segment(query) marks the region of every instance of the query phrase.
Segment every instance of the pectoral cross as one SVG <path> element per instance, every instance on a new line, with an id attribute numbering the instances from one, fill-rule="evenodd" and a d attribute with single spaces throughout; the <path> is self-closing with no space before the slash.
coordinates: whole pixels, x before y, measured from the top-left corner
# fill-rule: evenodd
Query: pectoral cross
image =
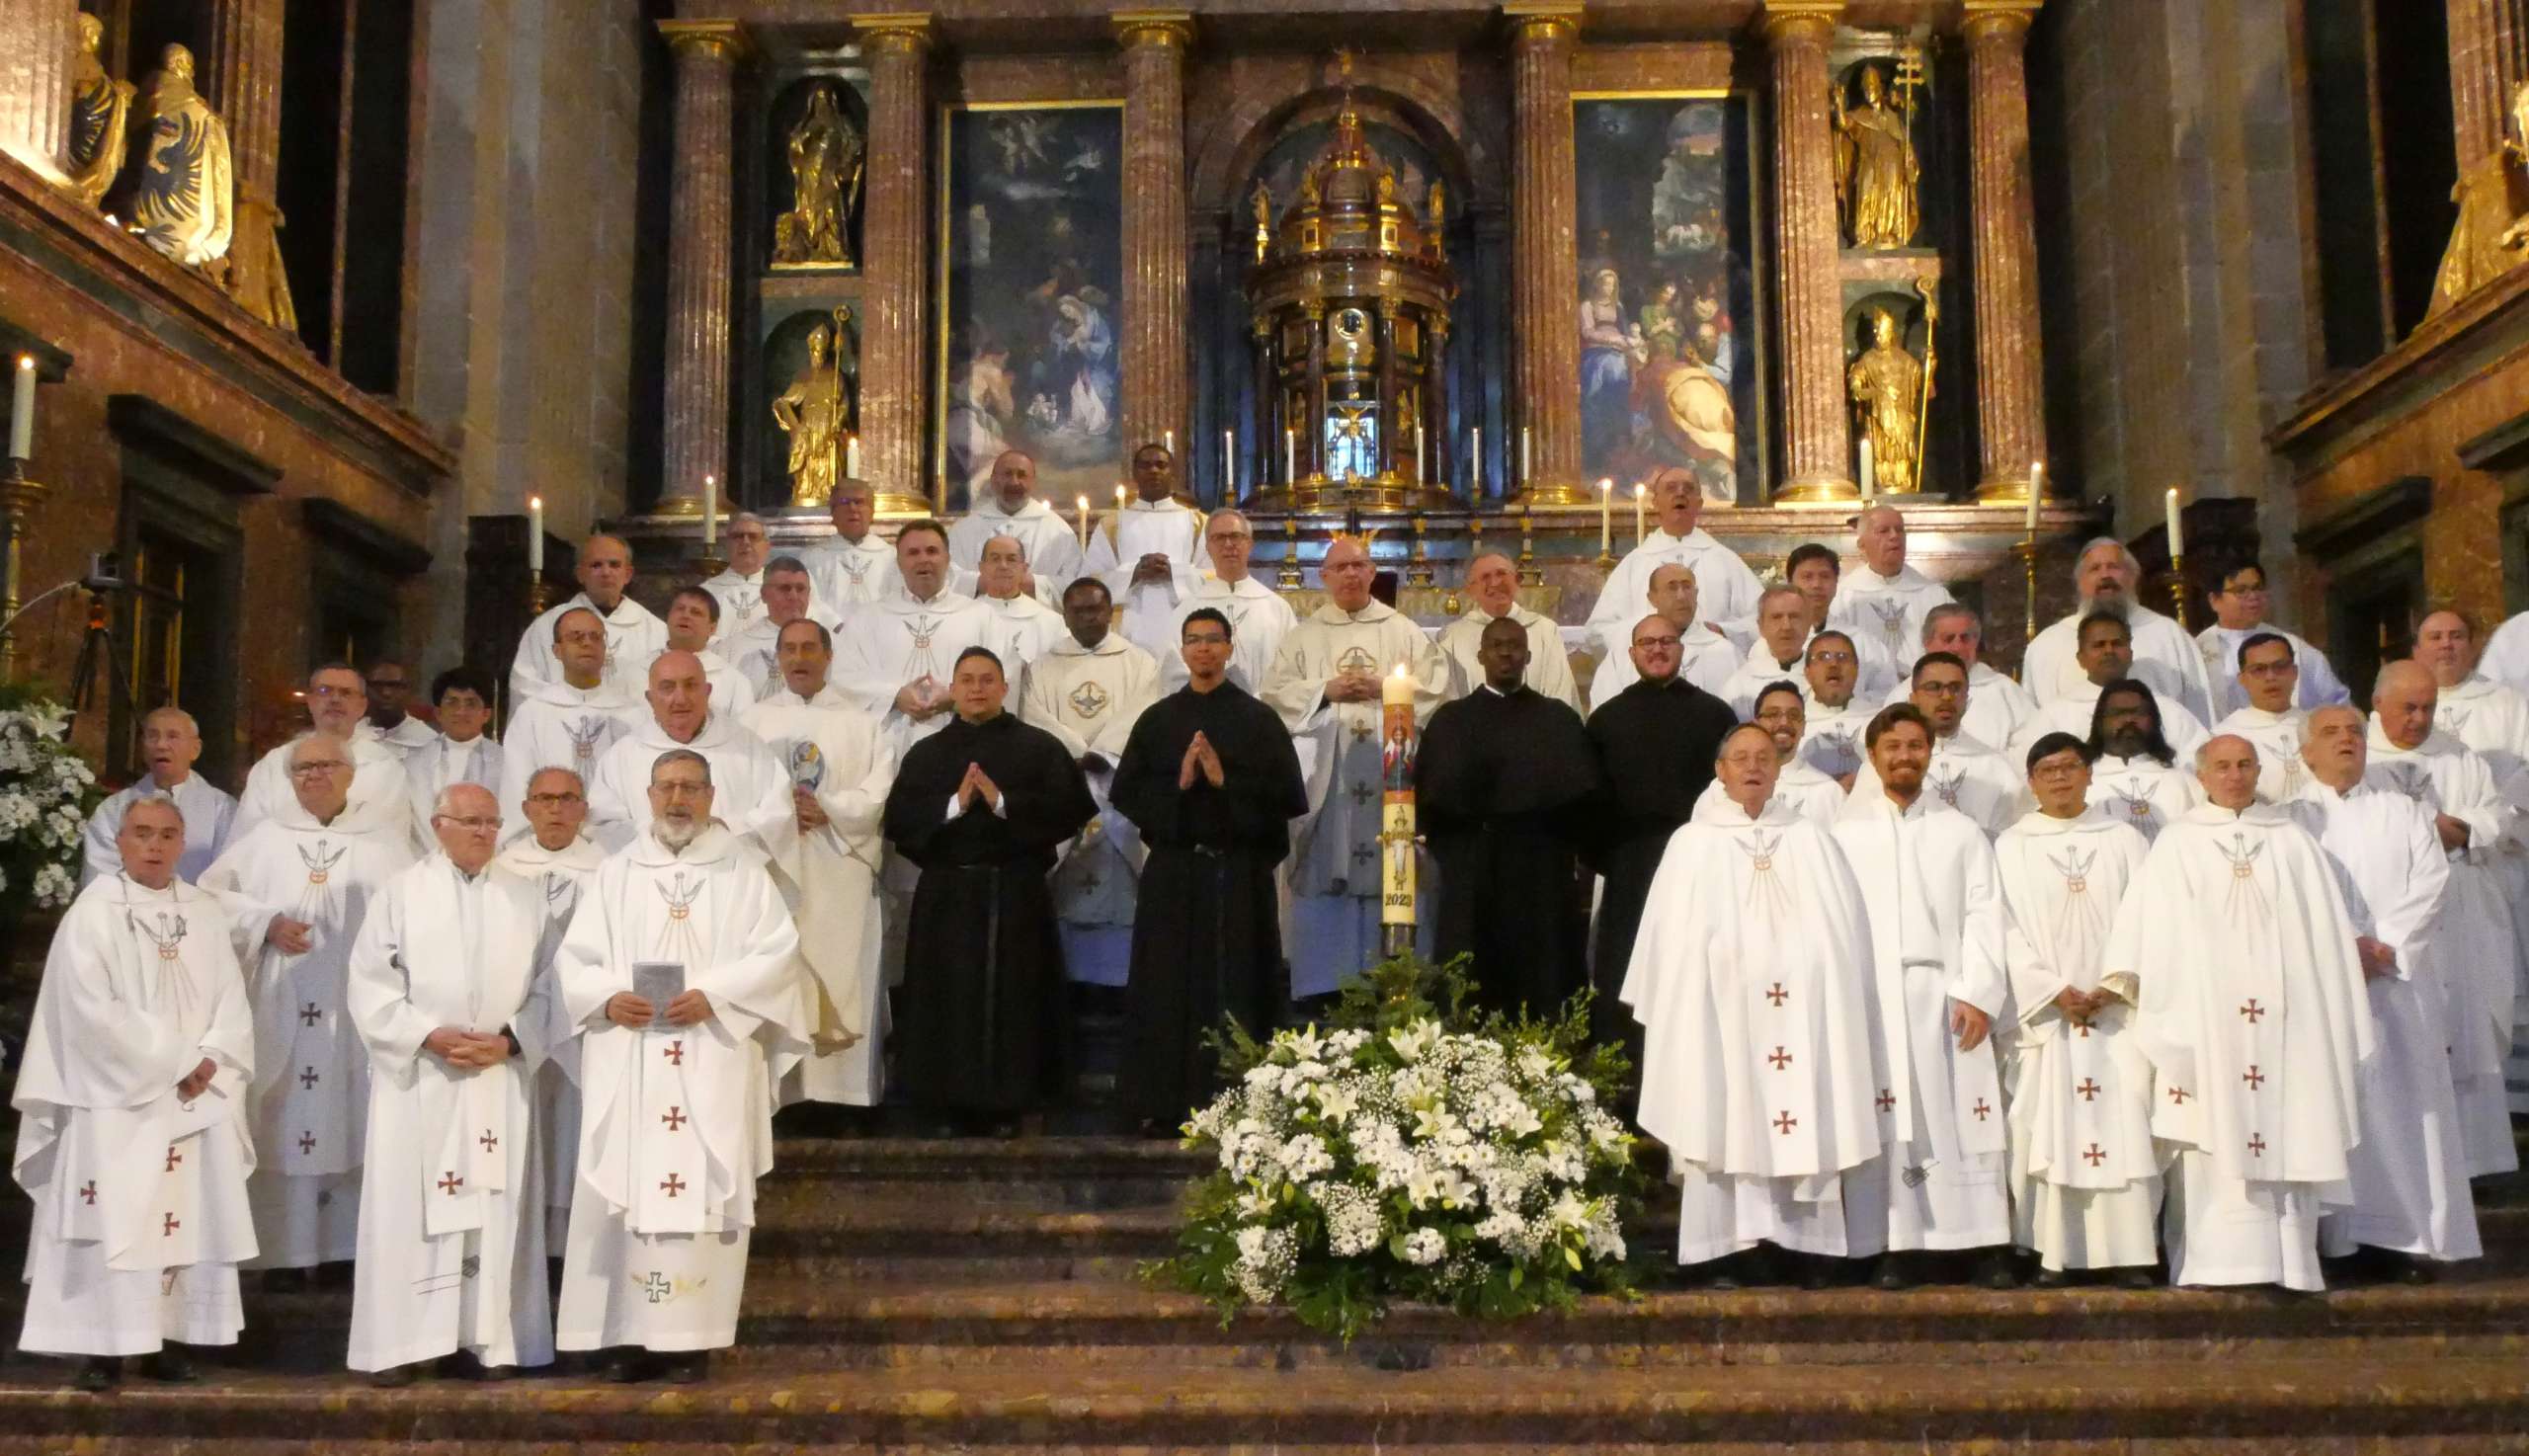
<path id="1" fill-rule="evenodd" d="M 1793 1058 L 1783 1047 L 1777 1046 L 1767 1059 L 1775 1070 L 1779 1071 L 1785 1068 L 1792 1062 Z"/>
<path id="2" fill-rule="evenodd" d="M 2107 1155 L 2096 1143 L 2092 1143 L 2080 1156 L 2094 1169 L 2102 1165 Z"/>
<path id="3" fill-rule="evenodd" d="M 95 1182 L 92 1178 L 78 1190 L 78 1195 L 86 1204 L 95 1205 L 97 1198 L 97 1187 Z"/>
<path id="4" fill-rule="evenodd" d="M 2260 1089 L 2264 1078 L 2258 1066 L 2253 1063 L 2243 1076 L 2242 1081 L 2249 1088 L 2252 1092 Z"/>
<path id="5" fill-rule="evenodd" d="M 499 1139 L 487 1128 L 478 1138 L 478 1142 L 487 1154 L 499 1147 Z"/>
<path id="6" fill-rule="evenodd" d="M 183 1157 L 172 1143 L 167 1150 L 164 1172 L 174 1172 L 183 1162 Z"/>
<path id="7" fill-rule="evenodd" d="M 457 1190 L 463 1186 L 464 1180 L 450 1170 L 446 1173 L 443 1178 L 437 1184 L 446 1195 L 454 1196 Z"/>
<path id="8" fill-rule="evenodd" d="M 322 1012 L 319 1007 L 311 1001 L 299 1010 L 298 1015 L 303 1025 L 312 1026 L 321 1018 Z"/>
<path id="9" fill-rule="evenodd" d="M 671 1043 L 668 1047 L 663 1050 L 663 1055 L 673 1065 L 682 1066 L 682 1043 L 681 1039 Z"/>
<path id="10" fill-rule="evenodd" d="M 671 1198 L 677 1197 L 688 1185 L 677 1173 L 672 1173 L 668 1178 L 658 1185 Z"/>
<path id="11" fill-rule="evenodd" d="M 668 1113 L 662 1115 L 660 1120 L 667 1125 L 671 1132 L 679 1131 L 685 1121 L 690 1120 L 681 1110 L 680 1106 L 672 1105 Z"/>
<path id="12" fill-rule="evenodd" d="M 1787 1136 L 1797 1125 L 1797 1119 L 1784 1109 L 1773 1122 L 1779 1134 Z"/>
<path id="13" fill-rule="evenodd" d="M 297 1141 L 297 1145 L 303 1156 L 312 1154 L 317 1142 L 311 1131 L 303 1131 Z"/>
<path id="14" fill-rule="evenodd" d="M 2086 1078 L 2074 1090 L 2085 1102 L 2094 1101 L 2097 1094 L 2103 1090 L 2092 1078 Z"/>
<path id="15" fill-rule="evenodd" d="M 311 1065 L 303 1069 L 299 1079 L 303 1091 L 311 1088 L 321 1081 L 320 1076 Z"/>

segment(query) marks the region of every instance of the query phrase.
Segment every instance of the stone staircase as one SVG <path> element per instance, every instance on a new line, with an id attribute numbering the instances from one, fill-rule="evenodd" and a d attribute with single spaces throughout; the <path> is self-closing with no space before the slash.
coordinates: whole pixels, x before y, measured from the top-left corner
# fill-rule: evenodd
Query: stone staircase
<path id="1" fill-rule="evenodd" d="M 1013 1141 L 786 1140 L 763 1197 L 740 1342 L 702 1387 L 609 1387 L 575 1368 L 496 1385 L 436 1381 L 380 1392 L 340 1371 L 349 1291 L 248 1298 L 249 1341 L 190 1389 L 133 1381 L 112 1398 L 67 1392 L 67 1365 L 17 1358 L 0 1363 L 0 1453 L 172 1451 L 221 1456 L 423 1451 L 438 1456 L 818 1451 L 853 1453 L 1263 1452 L 1692 1452 L 1707 1456 L 1869 1456 L 1935 1451 L 2141 1456 L 2529 1452 L 2529 1201 L 2483 1211 L 2491 1258 L 2432 1286 L 2347 1288 L 2322 1298 L 2154 1290 L 1652 1291 L 1508 1327 L 1405 1310 L 1347 1350 L 1277 1315 L 1222 1324 L 1199 1302 L 1135 1279 L 1134 1266 L 1172 1247 L 1174 1195 L 1198 1165 L 1172 1146 L 1099 1138 Z"/>

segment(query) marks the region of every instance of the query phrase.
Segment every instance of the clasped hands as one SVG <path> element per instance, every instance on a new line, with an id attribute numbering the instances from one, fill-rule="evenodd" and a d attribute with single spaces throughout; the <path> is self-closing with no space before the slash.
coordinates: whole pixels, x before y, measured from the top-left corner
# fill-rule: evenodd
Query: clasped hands
<path id="1" fill-rule="evenodd" d="M 927 674 L 901 688 L 893 700 L 895 709 L 908 717 L 918 720 L 926 719 L 945 709 L 949 703 L 949 696 L 933 676 Z"/>
<path id="2" fill-rule="evenodd" d="M 1192 738 L 1181 763 L 1179 785 L 1181 790 L 1192 788 L 1198 774 L 1212 787 L 1221 787 L 1224 781 L 1224 770 L 1216 751 L 1209 743 L 1205 735 L 1198 731 Z"/>
<path id="3" fill-rule="evenodd" d="M 2366 981 L 2381 979 L 2394 976 L 2398 969 L 2398 958 L 2395 948 L 2371 936 L 2356 935 L 2356 949 Z"/>
<path id="4" fill-rule="evenodd" d="M 508 1038 L 500 1032 L 481 1032 L 453 1026 L 441 1026 L 429 1034 L 423 1042 L 423 1049 L 450 1067 L 474 1070 L 494 1067 L 510 1056 Z"/>
<path id="5" fill-rule="evenodd" d="M 1327 681 L 1322 694 L 1329 703 L 1368 702 L 1378 700 L 1381 692 L 1381 681 L 1376 675 L 1346 672 Z"/>
<path id="6" fill-rule="evenodd" d="M 207 1089 L 216 1071 L 215 1061 L 205 1056 L 193 1071 L 176 1085 L 176 1091 L 181 1101 L 189 1103 L 199 1098 Z"/>
<path id="7" fill-rule="evenodd" d="M 956 800 L 964 806 L 989 810 L 999 802 L 1002 796 L 999 788 L 977 763 L 970 763 L 956 789 Z"/>
<path id="8" fill-rule="evenodd" d="M 648 1027 L 661 1017 L 651 1001 L 629 992 L 614 994 L 605 1005 L 604 1011 L 609 1020 L 621 1027 L 638 1030 Z M 673 1026 L 690 1026 L 710 1018 L 714 1012 L 706 995 L 698 989 L 687 989 L 667 1005 L 664 1019 Z"/>

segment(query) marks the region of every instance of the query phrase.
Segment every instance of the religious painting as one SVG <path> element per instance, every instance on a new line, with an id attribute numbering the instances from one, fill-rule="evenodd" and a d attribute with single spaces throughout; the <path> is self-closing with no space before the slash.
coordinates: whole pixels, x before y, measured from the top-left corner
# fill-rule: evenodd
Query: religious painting
<path id="1" fill-rule="evenodd" d="M 1583 461 L 1586 476 L 1636 484 L 1672 465 L 1692 471 L 1710 504 L 1726 506 L 1757 498 L 1764 474 L 1762 311 L 1752 202 L 1754 159 L 1749 101 L 1739 94 L 1684 96 L 1600 96 L 1576 99 L 1577 174 L 1576 234 L 1582 289 L 1574 315 L 1580 331 Z"/>
<path id="2" fill-rule="evenodd" d="M 1125 473 L 1121 433 L 1121 102 L 956 106 L 947 111 L 938 238 L 940 350 L 935 459 L 946 510 L 963 511 L 1003 450 L 1022 449 L 1036 460 L 1040 495 L 1052 500 L 1106 500 Z"/>

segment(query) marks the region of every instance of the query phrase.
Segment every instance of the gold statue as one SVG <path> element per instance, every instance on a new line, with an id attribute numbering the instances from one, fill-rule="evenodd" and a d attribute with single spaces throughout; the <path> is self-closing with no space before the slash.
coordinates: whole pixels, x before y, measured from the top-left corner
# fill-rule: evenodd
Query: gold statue
<path id="1" fill-rule="evenodd" d="M 820 321 L 808 336 L 809 359 L 771 407 L 778 427 L 790 436 L 787 464 L 792 481 L 792 507 L 824 507 L 829 503 L 835 482 L 845 474 L 843 457 L 853 411 L 850 385 L 838 364 L 842 331 L 852 315 L 848 307 L 836 308 L 833 325 Z"/>
<path id="2" fill-rule="evenodd" d="M 93 206 L 103 199 L 121 171 L 125 158 L 125 133 L 129 108 L 135 87 L 108 75 L 98 58 L 104 28 L 100 18 L 83 12 L 78 15 L 78 40 L 72 62 L 73 93 L 66 163 L 69 191 L 83 202 Z"/>
<path id="3" fill-rule="evenodd" d="M 1260 179 L 1251 196 L 1251 204 L 1254 220 L 1254 254 L 1256 263 L 1264 262 L 1268 253 L 1271 239 L 1272 203 L 1268 187 Z"/>
<path id="4" fill-rule="evenodd" d="M 1836 143 L 1836 193 L 1851 245 L 1863 249 L 1897 249 L 1909 246 L 1919 226 L 1917 192 L 1919 165 L 1912 139 L 1913 96 L 1915 70 L 1900 69 L 1903 107 L 1892 107 L 1881 68 L 1866 64 L 1860 67 L 1861 105 L 1847 110 L 1844 87 L 1836 86 L 1831 96 Z"/>
<path id="5" fill-rule="evenodd" d="M 196 91 L 194 57 L 186 45 L 169 43 L 163 51 L 161 69 L 151 78 L 145 100 L 149 127 L 132 205 L 132 220 L 148 245 L 189 268 L 223 263 L 232 236 L 234 197 L 230 147 L 224 124 Z M 212 270 L 224 279 L 225 266 Z"/>
<path id="6" fill-rule="evenodd" d="M 794 186 L 794 208 L 775 219 L 774 257 L 775 265 L 851 267 L 847 217 L 857 200 L 863 174 L 862 136 L 840 113 L 831 87 L 821 84 L 813 89 L 806 112 L 788 137 L 788 158 Z"/>
<path id="7" fill-rule="evenodd" d="M 2438 270 L 2426 318 L 2440 314 L 2475 289 L 2524 261 L 2523 245 L 2529 238 L 2529 187 L 2525 187 L 2521 167 L 2529 152 L 2529 83 L 2524 83 L 2511 97 L 2511 119 L 2517 135 L 2505 137 L 2494 149 L 2464 170 L 2451 192 L 2460 211 Z"/>
<path id="8" fill-rule="evenodd" d="M 1875 489 L 1880 494 L 1909 494 L 1918 490 L 1918 445 L 1926 378 L 1925 367 L 1902 346 L 1896 317 L 1882 307 L 1870 310 L 1872 345 L 1848 366 L 1848 396 L 1859 408 L 1864 436 L 1871 446 Z"/>
<path id="9" fill-rule="evenodd" d="M 1445 224 L 1445 197 L 1443 184 L 1435 179 L 1428 187 L 1426 223 L 1428 228 L 1435 237 L 1443 232 Z"/>

